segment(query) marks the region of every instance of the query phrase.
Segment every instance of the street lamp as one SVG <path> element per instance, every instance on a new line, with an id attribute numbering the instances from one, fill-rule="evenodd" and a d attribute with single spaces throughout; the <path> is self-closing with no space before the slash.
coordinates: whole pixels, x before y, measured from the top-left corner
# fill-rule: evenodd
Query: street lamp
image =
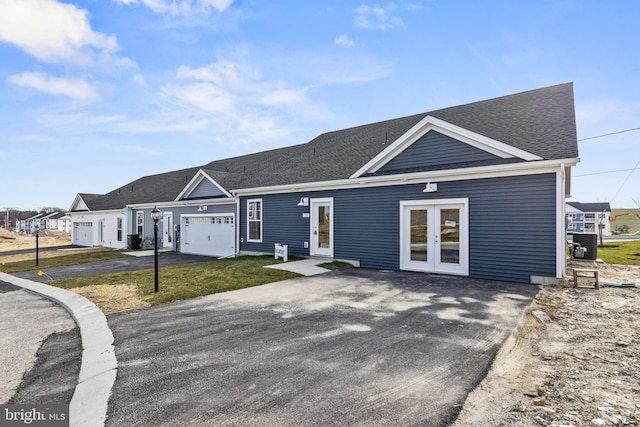
<path id="1" fill-rule="evenodd" d="M 151 212 L 151 217 L 154 223 L 154 292 L 157 293 L 158 291 L 158 221 L 160 218 L 161 214 L 156 205 Z"/>
<path id="2" fill-rule="evenodd" d="M 35 229 L 36 247 L 36 266 L 39 266 L 39 226 L 37 225 L 35 225 Z"/>

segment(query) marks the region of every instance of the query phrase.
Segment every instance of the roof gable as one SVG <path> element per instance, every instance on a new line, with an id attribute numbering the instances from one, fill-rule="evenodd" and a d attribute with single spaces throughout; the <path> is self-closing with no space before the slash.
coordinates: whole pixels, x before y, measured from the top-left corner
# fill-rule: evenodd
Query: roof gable
<path id="1" fill-rule="evenodd" d="M 223 197 L 232 197 L 232 195 L 219 184 L 211 175 L 216 175 L 220 176 L 220 173 L 216 171 L 207 171 L 200 169 L 188 184 L 184 188 L 176 198 L 175 200 L 197 199 Z"/>
<path id="2" fill-rule="evenodd" d="M 600 212 L 611 212 L 610 203 L 606 202 L 589 203 L 575 202 L 568 202 L 566 203 L 581 212 L 593 213 Z"/>
<path id="3" fill-rule="evenodd" d="M 431 132 L 436 132 L 467 145 L 469 147 L 457 147 L 460 152 L 463 148 L 468 152 L 474 151 L 473 160 L 488 160 L 494 157 L 505 159 L 517 157 L 523 160 L 541 160 L 542 158 L 509 145 L 484 136 L 428 115 L 415 125 L 369 162 L 353 174 L 350 178 L 356 178 L 369 173 L 374 173 L 402 155 Z M 483 155 L 478 152 L 487 153 Z"/>

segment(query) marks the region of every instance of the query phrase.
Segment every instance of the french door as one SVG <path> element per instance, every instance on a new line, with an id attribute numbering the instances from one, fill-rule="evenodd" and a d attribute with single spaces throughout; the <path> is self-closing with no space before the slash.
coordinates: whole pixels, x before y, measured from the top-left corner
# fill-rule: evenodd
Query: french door
<path id="1" fill-rule="evenodd" d="M 320 198 L 318 199 L 311 199 L 310 203 L 311 209 L 311 213 L 310 218 L 311 222 L 310 251 L 310 256 L 320 256 L 333 257 L 333 243 L 334 239 L 333 232 L 333 198 Z"/>
<path id="2" fill-rule="evenodd" d="M 411 201 L 401 202 L 400 251 L 400 269 L 407 270 L 426 272 L 468 275 L 468 204 L 467 199 L 448 199 L 435 201 Z"/>

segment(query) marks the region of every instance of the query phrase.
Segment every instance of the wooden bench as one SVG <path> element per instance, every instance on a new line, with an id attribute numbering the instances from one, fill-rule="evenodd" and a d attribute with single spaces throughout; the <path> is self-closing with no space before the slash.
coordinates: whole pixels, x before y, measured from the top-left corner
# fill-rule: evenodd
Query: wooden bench
<path id="1" fill-rule="evenodd" d="M 591 278 L 595 279 L 595 288 L 598 289 L 600 288 L 599 282 L 598 269 L 573 269 L 573 277 L 574 283 L 573 287 L 575 288 L 578 287 L 578 278 L 580 277 L 587 278 Z"/>

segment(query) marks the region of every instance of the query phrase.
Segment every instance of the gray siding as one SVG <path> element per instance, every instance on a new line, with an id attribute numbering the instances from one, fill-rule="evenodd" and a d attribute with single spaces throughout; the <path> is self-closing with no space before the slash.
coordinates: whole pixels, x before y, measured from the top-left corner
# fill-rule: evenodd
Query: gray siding
<path id="1" fill-rule="evenodd" d="M 438 193 L 422 193 L 425 184 L 411 185 L 262 196 L 263 204 L 263 243 L 242 243 L 240 249 L 273 253 L 273 243 L 288 244 L 290 253 L 308 255 L 309 251 L 303 247 L 303 241 L 309 241 L 309 218 L 301 217 L 310 207 L 296 207 L 300 197 L 334 197 L 334 257 L 340 259 L 359 260 L 362 267 L 380 269 L 399 269 L 400 235 L 399 223 L 400 201 L 458 198 L 469 198 L 469 269 L 471 277 L 530 283 L 530 275 L 555 277 L 555 241 L 556 223 L 555 174 L 534 175 L 449 182 L 438 182 Z M 246 241 L 246 199 L 242 198 L 240 223 L 242 236 Z"/>
<path id="2" fill-rule="evenodd" d="M 432 129 L 379 170 L 382 174 L 392 171 L 450 164 L 468 162 L 497 159 L 497 156 L 462 142 L 433 130 Z"/>
<path id="3" fill-rule="evenodd" d="M 203 179 L 189 196 L 188 199 L 209 198 L 217 197 L 222 196 L 226 196 L 217 186 L 207 179 Z"/>

